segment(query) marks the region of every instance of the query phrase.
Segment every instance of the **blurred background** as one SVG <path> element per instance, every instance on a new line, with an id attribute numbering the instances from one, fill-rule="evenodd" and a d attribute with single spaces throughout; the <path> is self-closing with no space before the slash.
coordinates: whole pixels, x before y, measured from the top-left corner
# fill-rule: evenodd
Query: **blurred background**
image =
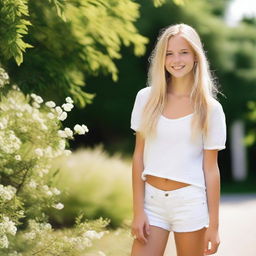
<path id="1" fill-rule="evenodd" d="M 29 30 L 23 34 L 22 42 L 16 42 L 12 52 L 5 47 L 7 38 L 0 36 L 1 62 L 9 74 L 12 82 L 17 84 L 24 93 L 35 93 L 42 96 L 45 100 L 53 100 L 58 103 L 63 102 L 68 95 L 75 101 L 75 108 L 64 123 L 68 128 L 78 123 L 85 123 L 90 131 L 84 136 L 76 137 L 69 145 L 74 154 L 57 160 L 52 168 L 61 170 L 56 182 L 60 188 L 66 191 L 62 199 L 65 206 L 61 212 L 50 212 L 52 222 L 57 227 L 71 227 L 78 213 L 85 212 L 88 218 L 107 217 L 111 219 L 110 228 L 127 227 L 131 220 L 131 161 L 135 137 L 130 127 L 130 117 L 136 94 L 142 88 L 146 86 L 149 57 L 153 48 L 160 29 L 171 24 L 184 23 L 191 25 L 197 30 L 201 37 L 211 69 L 223 95 L 219 94 L 218 99 L 222 105 L 226 116 L 227 136 L 226 149 L 219 152 L 219 164 L 221 175 L 221 196 L 238 194 L 251 195 L 256 192 L 256 131 L 255 127 L 256 119 L 256 3 L 251 0 L 145 0 L 136 1 L 128 0 L 88 1 L 77 0 L 73 1 L 49 1 L 48 5 L 40 1 L 28 1 L 30 15 L 26 18 L 32 25 L 25 25 Z M 128 255 L 130 240 L 121 239 L 114 254 L 109 245 L 113 238 L 107 238 L 104 245 L 95 245 L 104 248 L 107 255 Z M 6 32 L 2 26 L 2 35 Z"/>

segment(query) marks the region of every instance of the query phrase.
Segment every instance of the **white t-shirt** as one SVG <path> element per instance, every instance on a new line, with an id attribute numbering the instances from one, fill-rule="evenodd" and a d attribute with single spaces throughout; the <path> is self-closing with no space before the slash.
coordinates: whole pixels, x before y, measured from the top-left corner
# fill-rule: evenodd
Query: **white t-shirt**
<path id="1" fill-rule="evenodd" d="M 206 189 L 203 168 L 203 149 L 215 149 L 220 150 L 225 149 L 226 137 L 226 121 L 222 106 L 217 100 L 213 100 L 214 103 L 209 112 L 209 131 L 206 139 L 202 132 L 192 144 L 190 140 L 191 130 L 191 122 L 193 115 L 193 113 L 180 118 L 172 119 L 167 118 L 161 115 L 157 123 L 156 132 L 156 137 L 153 139 L 145 139 L 144 152 L 143 158 L 144 168 L 141 177 L 145 182 L 147 174 L 159 177 L 165 178 L 198 186 Z M 131 115 L 131 129 L 138 131 L 141 119 L 141 116 L 143 108 L 146 103 L 150 93 L 151 87 L 146 87 L 137 92 L 137 94 Z"/>

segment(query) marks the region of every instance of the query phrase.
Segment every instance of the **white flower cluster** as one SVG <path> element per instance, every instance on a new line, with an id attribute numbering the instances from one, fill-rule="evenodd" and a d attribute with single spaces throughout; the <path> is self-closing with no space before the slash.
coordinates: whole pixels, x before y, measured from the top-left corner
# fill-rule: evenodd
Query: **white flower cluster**
<path id="1" fill-rule="evenodd" d="M 74 126 L 74 130 L 77 134 L 82 135 L 88 132 L 89 132 L 89 131 L 86 125 L 82 124 L 84 125 L 79 125 L 77 124 Z"/>
<path id="2" fill-rule="evenodd" d="M 16 234 L 17 230 L 17 228 L 14 222 L 9 219 L 9 217 L 3 216 L 2 220 L 0 224 L 0 248 L 8 248 L 9 244 L 8 237 L 7 239 L 7 234 L 13 235 L 14 236 Z"/>
<path id="3" fill-rule="evenodd" d="M 31 240 L 35 239 L 37 235 L 42 234 L 46 232 L 46 233 L 52 231 L 52 227 L 51 224 L 47 223 L 39 223 L 32 219 L 32 221 L 30 218 L 29 223 L 29 232 L 24 233 L 23 236 L 26 240 Z"/>
<path id="4" fill-rule="evenodd" d="M 40 104 L 44 103 L 43 102 L 43 99 L 41 98 L 42 97 L 37 95 L 33 93 L 29 96 L 31 96 L 32 99 L 33 97 L 34 103 L 33 101 L 32 106 L 36 108 L 40 108 Z"/>
<path id="5" fill-rule="evenodd" d="M 50 108 L 55 108 L 55 112 L 57 115 L 57 119 L 61 121 L 64 121 L 67 117 L 67 112 L 69 112 L 73 109 L 74 105 L 73 104 L 73 100 L 69 97 L 68 97 L 64 100 L 66 100 L 66 104 L 65 102 L 60 108 L 60 106 L 56 106 L 55 102 L 52 101 L 46 102 L 46 106 L 48 106 Z M 53 117 L 55 116 L 51 113 L 49 113 L 48 116 L 51 119 L 55 118 Z"/>
<path id="6" fill-rule="evenodd" d="M 8 75 L 3 68 L 0 68 L 0 88 L 9 83 L 9 77 Z"/>
<path id="7" fill-rule="evenodd" d="M 103 231 L 99 232 L 99 233 L 94 230 L 90 230 L 86 231 L 83 235 L 83 236 L 88 237 L 88 238 L 93 240 L 94 239 L 99 239 L 103 237 L 101 236 L 103 236 L 105 232 Z"/>
<path id="8" fill-rule="evenodd" d="M 59 203 L 52 205 L 52 207 L 58 210 L 60 210 L 64 208 L 64 205 L 62 203 Z"/>
<path id="9" fill-rule="evenodd" d="M 42 187 L 43 191 L 47 196 L 60 195 L 61 193 L 61 191 L 56 188 L 51 188 L 47 185 L 43 185 Z M 59 202 L 58 206 L 60 206 L 56 209 L 60 208 L 62 209 L 64 206 L 61 208 L 60 204 Z"/>
<path id="10" fill-rule="evenodd" d="M 59 130 L 58 133 L 59 137 L 64 138 L 73 139 L 73 135 L 76 134 L 82 135 L 89 131 L 86 125 L 80 125 L 76 124 L 74 127 L 74 131 L 73 132 L 70 128 L 66 128 L 63 130 Z"/>
<path id="11" fill-rule="evenodd" d="M 5 118 L 1 118 L 0 121 L 0 130 L 6 129 L 8 124 L 8 118 L 4 117 Z"/>
<path id="12" fill-rule="evenodd" d="M 92 245 L 92 240 L 102 238 L 105 232 L 103 231 L 98 233 L 94 230 L 89 230 L 85 232 L 80 236 L 76 237 L 64 237 L 64 242 L 68 243 L 73 246 L 81 250 L 83 250 L 87 247 L 91 247 Z M 99 253 L 98 255 L 104 256 L 106 255 L 102 252 L 101 251 L 97 252 Z"/>
<path id="13" fill-rule="evenodd" d="M 21 145 L 21 142 L 19 138 L 15 135 L 14 131 L 10 130 L 0 130 L 0 150 L 8 154 L 11 154 L 19 150 Z"/>
<path id="14" fill-rule="evenodd" d="M 13 187 L 9 185 L 7 186 L 3 186 L 1 183 L 0 186 L 0 199 L 3 201 L 7 201 L 11 200 L 14 196 L 16 192 L 16 188 Z"/>

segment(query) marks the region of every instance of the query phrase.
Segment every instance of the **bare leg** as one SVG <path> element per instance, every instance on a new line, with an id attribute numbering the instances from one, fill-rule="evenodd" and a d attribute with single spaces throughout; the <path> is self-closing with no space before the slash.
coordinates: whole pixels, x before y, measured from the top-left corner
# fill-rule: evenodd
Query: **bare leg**
<path id="1" fill-rule="evenodd" d="M 176 247 L 177 252 L 177 256 L 203 256 L 204 254 L 204 241 L 206 228 L 204 228 L 197 231 L 189 232 L 174 232 L 174 236 Z"/>
<path id="2" fill-rule="evenodd" d="M 163 256 L 165 248 L 167 243 L 169 233 L 170 232 L 166 230 L 159 227 L 154 226 L 150 225 L 150 235 L 147 237 L 148 241 L 145 245 L 139 242 L 139 241 L 135 239 L 133 243 L 132 249 L 131 256 Z"/>

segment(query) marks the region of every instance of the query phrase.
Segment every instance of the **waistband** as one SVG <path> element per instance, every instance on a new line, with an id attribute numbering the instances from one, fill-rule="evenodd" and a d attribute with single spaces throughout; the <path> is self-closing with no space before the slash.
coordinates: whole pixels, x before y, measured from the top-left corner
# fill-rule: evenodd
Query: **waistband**
<path id="1" fill-rule="evenodd" d="M 145 190 L 150 191 L 156 195 L 162 196 L 171 195 L 175 196 L 176 195 L 183 195 L 189 193 L 195 192 L 200 193 L 204 193 L 206 192 L 205 189 L 194 185 L 188 185 L 188 186 L 173 190 L 162 190 L 157 188 L 146 182 L 145 183 Z"/>

